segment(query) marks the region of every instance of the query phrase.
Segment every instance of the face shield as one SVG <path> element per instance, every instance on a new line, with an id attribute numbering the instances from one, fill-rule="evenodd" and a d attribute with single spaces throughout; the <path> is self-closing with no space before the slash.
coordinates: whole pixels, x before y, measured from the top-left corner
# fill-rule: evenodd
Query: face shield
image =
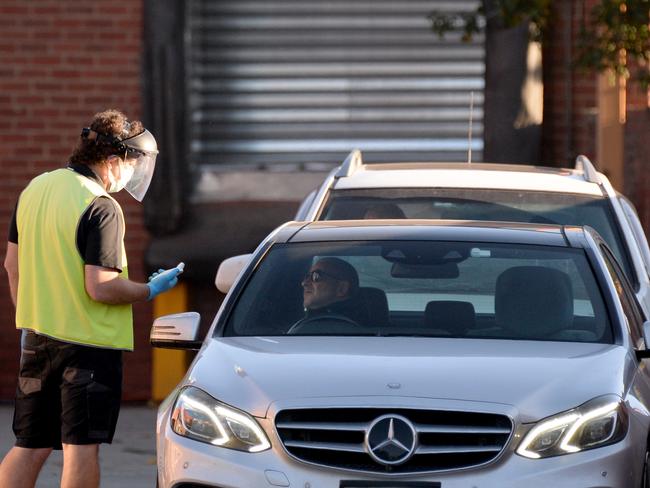
<path id="1" fill-rule="evenodd" d="M 142 201 L 148 189 L 154 172 L 156 159 L 158 152 L 157 145 L 154 137 L 146 128 L 142 133 L 120 141 L 126 150 L 126 160 L 131 164 L 135 159 L 133 175 L 125 185 L 124 189 L 130 193 L 137 201 Z"/>

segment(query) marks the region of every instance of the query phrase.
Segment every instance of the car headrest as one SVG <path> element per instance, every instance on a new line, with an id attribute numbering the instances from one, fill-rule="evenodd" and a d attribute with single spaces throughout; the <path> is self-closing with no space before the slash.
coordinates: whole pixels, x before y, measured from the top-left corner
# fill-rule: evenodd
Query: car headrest
<path id="1" fill-rule="evenodd" d="M 476 320 L 474 307 L 471 302 L 459 301 L 431 301 L 426 304 L 424 319 L 424 323 L 427 328 L 431 328 L 442 329 L 455 336 L 460 336 L 465 335 L 467 331 L 474 328 Z"/>
<path id="2" fill-rule="evenodd" d="M 573 295 L 571 281 L 567 274 L 561 271 L 541 266 L 522 266 L 511 268 L 505 271 L 497 278 L 495 293 L 495 317 L 497 325 L 510 330 L 518 336 L 535 338 L 544 337 L 555 332 L 569 328 L 573 321 Z"/>
<path id="3" fill-rule="evenodd" d="M 385 292 L 379 288 L 369 287 L 360 287 L 358 290 L 358 296 L 366 311 L 367 317 L 367 323 L 363 325 L 374 327 L 383 327 L 389 325 L 389 310 L 387 298 Z"/>

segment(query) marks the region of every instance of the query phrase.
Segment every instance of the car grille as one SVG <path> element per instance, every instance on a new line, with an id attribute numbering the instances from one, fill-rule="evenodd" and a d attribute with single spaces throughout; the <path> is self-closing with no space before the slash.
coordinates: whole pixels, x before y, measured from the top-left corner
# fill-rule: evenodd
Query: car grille
<path id="1" fill-rule="evenodd" d="M 365 408 L 330 408 L 326 409 L 297 409 L 280 411 L 275 417 L 275 425 L 280 438 L 287 452 L 301 461 L 320 465 L 352 470 L 381 473 L 416 473 L 466 468 L 487 463 L 495 459 L 507 444 L 512 430 L 512 422 L 507 416 L 495 414 L 436 410 Z M 366 434 L 373 423 L 382 416 L 397 416 L 410 422 L 416 433 L 416 440 L 411 457 L 398 464 L 387 465 L 373 458 L 366 444 Z"/>

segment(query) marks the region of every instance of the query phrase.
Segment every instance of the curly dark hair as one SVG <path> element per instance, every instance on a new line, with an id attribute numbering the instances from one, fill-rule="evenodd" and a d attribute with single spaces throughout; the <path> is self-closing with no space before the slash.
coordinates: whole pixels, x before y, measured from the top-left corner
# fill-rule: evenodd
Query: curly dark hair
<path id="1" fill-rule="evenodd" d="M 127 117 L 120 111 L 115 109 L 110 109 L 95 114 L 89 126 L 92 131 L 88 137 L 81 137 L 69 160 L 70 163 L 75 164 L 91 165 L 103 162 L 110 156 L 115 155 L 120 155 L 120 151 L 105 138 L 96 138 L 97 134 L 108 136 L 121 140 L 134 136 L 144 131 L 144 127 L 140 121 L 128 121 Z"/>

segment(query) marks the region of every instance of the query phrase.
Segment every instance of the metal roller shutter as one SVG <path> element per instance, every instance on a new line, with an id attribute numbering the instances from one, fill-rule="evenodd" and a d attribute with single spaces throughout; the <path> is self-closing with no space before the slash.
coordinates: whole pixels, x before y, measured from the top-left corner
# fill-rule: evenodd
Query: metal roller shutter
<path id="1" fill-rule="evenodd" d="M 366 161 L 425 160 L 463 160 L 467 158 L 470 92 L 474 92 L 473 146 L 475 160 L 481 158 L 484 55 L 483 39 L 479 35 L 471 44 L 461 42 L 459 34 L 448 35 L 442 40 L 431 31 L 427 16 L 432 10 L 467 11 L 476 9 L 477 1 L 365 0 L 194 0 L 189 3 L 188 76 L 192 163 L 205 170 L 306 163 L 339 163 L 352 148 L 362 149 Z"/>

